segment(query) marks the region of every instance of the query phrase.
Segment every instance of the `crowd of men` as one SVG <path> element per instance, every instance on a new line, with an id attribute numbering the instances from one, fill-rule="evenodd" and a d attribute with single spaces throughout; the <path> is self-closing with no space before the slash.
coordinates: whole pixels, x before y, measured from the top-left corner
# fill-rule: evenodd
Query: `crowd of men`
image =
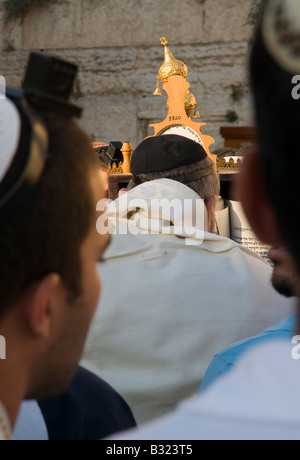
<path id="1" fill-rule="evenodd" d="M 298 0 L 269 0 L 255 37 L 249 65 L 259 144 L 245 155 L 238 183 L 238 195 L 251 226 L 261 240 L 272 247 L 269 253 L 274 268 L 243 246 L 217 234 L 215 207 L 220 191 L 220 182 L 213 163 L 199 144 L 180 136 L 170 135 L 147 138 L 133 152 L 131 168 L 133 178 L 127 192 L 104 208 L 98 204 L 106 198 L 97 160 L 89 138 L 74 120 L 81 110 L 68 101 L 77 69 L 43 54 L 31 56 L 21 91 L 8 90 L 6 99 L 0 100 L 0 294 L 0 334 L 6 341 L 7 358 L 0 361 L 0 439 L 64 439 L 75 440 L 112 438 L 117 440 L 300 439 L 300 405 L 297 389 L 300 373 L 299 361 L 294 351 L 299 328 L 300 267 L 298 177 L 300 162 L 297 140 L 300 118 L 299 100 L 293 96 L 293 78 L 300 73 L 300 12 Z M 53 63 L 52 86 L 36 77 L 36 69 L 44 66 L 50 71 Z"/>

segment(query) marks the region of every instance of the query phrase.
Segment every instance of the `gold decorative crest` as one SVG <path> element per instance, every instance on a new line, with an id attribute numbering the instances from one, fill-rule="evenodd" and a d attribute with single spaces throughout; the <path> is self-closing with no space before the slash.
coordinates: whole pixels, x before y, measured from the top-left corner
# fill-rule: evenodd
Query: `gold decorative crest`
<path id="1" fill-rule="evenodd" d="M 113 163 L 112 167 L 110 164 L 108 167 L 108 175 L 121 174 L 123 174 L 123 164 L 122 162 L 118 165 L 115 163 Z"/>
<path id="2" fill-rule="evenodd" d="M 218 171 L 222 169 L 223 169 L 239 170 L 240 168 L 242 163 L 241 159 L 238 159 L 236 163 L 232 157 L 229 158 L 223 157 L 222 158 L 217 160 L 217 165 Z"/>

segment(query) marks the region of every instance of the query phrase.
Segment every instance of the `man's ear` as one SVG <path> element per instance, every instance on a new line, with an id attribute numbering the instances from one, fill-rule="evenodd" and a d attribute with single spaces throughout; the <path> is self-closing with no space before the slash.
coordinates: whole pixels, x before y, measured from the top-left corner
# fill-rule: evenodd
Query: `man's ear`
<path id="1" fill-rule="evenodd" d="M 32 334 L 39 338 L 48 338 L 51 334 L 56 319 L 55 316 L 55 305 L 60 305 L 59 298 L 61 291 L 61 277 L 57 274 L 53 273 L 48 275 L 38 282 L 34 286 L 30 291 L 28 298 L 26 310 L 27 320 L 28 325 Z"/>
<path id="2" fill-rule="evenodd" d="M 273 209 L 267 197 L 266 190 L 264 184 L 259 158 L 259 154 L 256 152 L 248 152 L 244 157 L 241 170 L 237 184 L 237 192 L 239 201 L 241 201 L 247 218 L 253 230 L 261 241 L 274 246 L 280 245 L 282 240 L 277 218 Z"/>
<path id="3" fill-rule="evenodd" d="M 209 232 L 211 229 L 212 219 L 215 205 L 217 198 L 217 196 L 216 195 L 212 195 L 211 197 L 205 200 L 205 205 L 207 210 L 208 222 L 208 226 Z"/>

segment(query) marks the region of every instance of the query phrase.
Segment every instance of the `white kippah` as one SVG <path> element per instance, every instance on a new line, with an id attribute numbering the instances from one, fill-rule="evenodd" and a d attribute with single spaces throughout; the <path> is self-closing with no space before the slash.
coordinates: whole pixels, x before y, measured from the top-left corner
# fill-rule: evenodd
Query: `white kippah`
<path id="1" fill-rule="evenodd" d="M 14 104 L 9 100 L 9 99 L 0 100 L 0 183 L 4 177 L 12 163 L 17 150 L 20 137 L 21 127 L 21 121 L 20 116 Z"/>
<path id="2" fill-rule="evenodd" d="M 275 61 L 284 69 L 292 74 L 300 74 L 300 0 L 269 0 L 268 6 L 265 13 L 263 24 L 263 37 L 266 48 Z"/>

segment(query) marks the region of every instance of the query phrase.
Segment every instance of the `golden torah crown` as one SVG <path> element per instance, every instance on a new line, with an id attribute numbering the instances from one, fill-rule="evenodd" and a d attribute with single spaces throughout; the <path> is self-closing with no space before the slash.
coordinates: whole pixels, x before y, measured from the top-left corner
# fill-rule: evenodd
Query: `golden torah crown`
<path id="1" fill-rule="evenodd" d="M 165 55 L 164 63 L 161 67 L 158 74 L 157 81 L 157 85 L 154 94 L 160 96 L 162 95 L 160 90 L 159 81 L 163 83 L 167 83 L 169 78 L 173 76 L 181 76 L 186 79 L 188 73 L 188 69 L 186 65 L 181 61 L 175 59 L 173 55 L 167 47 L 168 42 L 165 37 L 161 37 L 161 43 L 164 47 L 164 57 Z M 188 90 L 185 96 L 185 107 L 187 115 L 190 119 L 193 113 L 193 118 L 199 118 L 200 116 L 199 112 L 197 108 L 197 101 L 194 95 Z M 167 107 L 169 110 L 169 100 L 167 103 Z"/>
<path id="2" fill-rule="evenodd" d="M 168 41 L 164 37 L 161 39 L 161 43 L 164 47 L 164 64 L 160 68 L 157 79 L 157 86 L 154 95 L 161 95 L 161 93 L 159 85 L 159 81 L 166 83 L 171 76 L 177 75 L 186 78 L 188 73 L 188 69 L 186 65 L 182 61 L 176 60 L 170 51 L 167 47 Z"/>

